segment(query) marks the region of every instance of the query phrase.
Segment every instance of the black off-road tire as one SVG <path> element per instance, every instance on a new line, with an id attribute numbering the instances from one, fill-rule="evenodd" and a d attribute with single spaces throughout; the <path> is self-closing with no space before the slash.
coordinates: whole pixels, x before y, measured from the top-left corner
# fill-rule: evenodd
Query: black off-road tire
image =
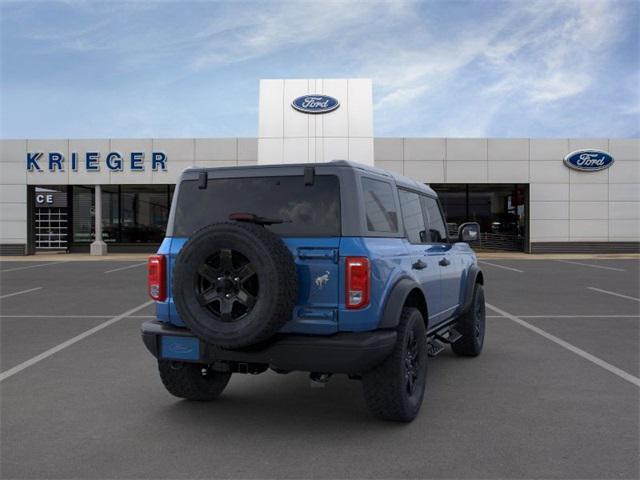
<path id="1" fill-rule="evenodd" d="M 162 382 L 166 389 L 174 396 L 194 401 L 210 401 L 215 399 L 222 393 L 229 381 L 231 373 L 216 372 L 205 367 L 207 366 L 199 364 L 182 362 L 175 362 L 164 360 L 158 360 L 159 371 Z"/>
<path id="2" fill-rule="evenodd" d="M 297 299 L 298 289 L 297 272 L 293 256 L 281 238 L 262 226 L 241 222 L 221 222 L 202 228 L 193 235 L 180 251 L 173 272 L 172 291 L 176 307 L 180 317 L 193 333 L 207 343 L 231 349 L 249 346 L 266 340 L 275 334 L 291 317 Z M 207 305 L 202 305 L 202 292 L 198 292 L 198 282 L 202 280 L 199 269 L 221 250 L 232 250 L 234 255 L 239 255 L 248 260 L 257 278 L 258 290 L 255 296 L 251 295 L 252 305 L 248 312 L 232 320 L 222 318 Z"/>
<path id="3" fill-rule="evenodd" d="M 426 383 L 427 361 L 427 346 L 426 331 L 423 317 L 419 310 L 414 308 L 403 308 L 398 329 L 397 343 L 391 355 L 375 368 L 362 376 L 364 397 L 368 409 L 374 416 L 387 420 L 403 422 L 413 421 L 419 411 L 423 400 Z M 409 370 L 407 356 L 409 345 L 415 339 L 418 358 L 414 388 L 410 393 L 408 382 Z"/>
<path id="4" fill-rule="evenodd" d="M 478 356 L 481 352 L 484 344 L 486 315 L 484 291 L 481 284 L 475 283 L 472 301 L 469 310 L 459 317 L 456 323 L 456 330 L 462 335 L 461 338 L 451 345 L 453 352 L 462 356 Z"/>

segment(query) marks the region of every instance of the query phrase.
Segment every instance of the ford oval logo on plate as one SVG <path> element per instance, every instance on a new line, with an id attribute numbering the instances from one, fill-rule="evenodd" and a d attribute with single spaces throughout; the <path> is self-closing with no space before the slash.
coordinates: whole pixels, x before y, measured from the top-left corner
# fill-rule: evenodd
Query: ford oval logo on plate
<path id="1" fill-rule="evenodd" d="M 190 345 L 177 343 L 173 343 L 169 348 L 173 353 L 184 354 L 190 353 L 194 350 L 192 346 Z"/>
<path id="2" fill-rule="evenodd" d="M 568 154 L 564 159 L 564 163 L 569 167 L 576 170 L 590 172 L 603 170 L 610 167 L 614 163 L 614 158 L 608 153 L 600 150 L 590 149 L 583 149 Z"/>
<path id="3" fill-rule="evenodd" d="M 330 112 L 338 108 L 340 104 L 339 104 L 338 100 L 330 96 L 312 94 L 314 95 L 307 95 L 299 97 L 293 100 L 292 105 L 293 108 L 301 112 L 313 114 L 318 114 Z"/>

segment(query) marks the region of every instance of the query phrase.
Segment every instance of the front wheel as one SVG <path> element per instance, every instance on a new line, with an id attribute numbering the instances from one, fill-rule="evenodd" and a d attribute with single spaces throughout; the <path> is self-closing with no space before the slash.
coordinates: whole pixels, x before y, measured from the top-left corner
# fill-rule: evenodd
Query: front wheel
<path id="1" fill-rule="evenodd" d="M 456 323 L 456 328 L 462 336 L 460 339 L 451 345 L 453 352 L 462 356 L 478 356 L 481 352 L 483 347 L 485 334 L 485 300 L 483 287 L 481 284 L 475 283 L 472 301 L 469 310 L 459 317 Z"/>
<path id="2" fill-rule="evenodd" d="M 160 360 L 158 363 L 159 371 L 162 382 L 166 389 L 173 395 L 180 398 L 197 401 L 210 401 L 215 399 L 222 393 L 229 381 L 231 373 L 216 372 L 200 364 Z"/>
<path id="3" fill-rule="evenodd" d="M 427 358 L 427 348 L 426 331 L 422 315 L 418 309 L 412 308 L 403 308 L 398 329 L 397 343 L 392 353 L 383 363 L 363 375 L 363 388 L 365 400 L 369 411 L 377 417 L 388 420 L 406 422 L 412 421 L 419 412 L 423 399 L 426 384 Z"/>

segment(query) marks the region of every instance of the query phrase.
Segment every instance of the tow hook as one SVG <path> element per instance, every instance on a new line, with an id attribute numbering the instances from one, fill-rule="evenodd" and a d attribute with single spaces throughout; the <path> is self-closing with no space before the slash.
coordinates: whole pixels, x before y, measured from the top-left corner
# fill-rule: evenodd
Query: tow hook
<path id="1" fill-rule="evenodd" d="M 312 388 L 323 388 L 329 380 L 332 375 L 331 373 L 311 372 L 309 376 L 310 380 L 310 384 Z"/>

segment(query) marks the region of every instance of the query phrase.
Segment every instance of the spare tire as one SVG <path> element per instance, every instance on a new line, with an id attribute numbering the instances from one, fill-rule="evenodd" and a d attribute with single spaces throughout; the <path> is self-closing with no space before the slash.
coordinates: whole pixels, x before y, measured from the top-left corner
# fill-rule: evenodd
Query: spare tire
<path id="1" fill-rule="evenodd" d="M 204 227 L 195 233 L 181 249 L 174 266 L 172 288 L 174 301 L 180 317 L 193 333 L 205 342 L 226 348 L 239 348 L 255 344 L 271 337 L 291 318 L 297 297 L 298 283 L 296 267 L 290 251 L 279 237 L 262 226 L 250 223 L 222 222 Z"/>

